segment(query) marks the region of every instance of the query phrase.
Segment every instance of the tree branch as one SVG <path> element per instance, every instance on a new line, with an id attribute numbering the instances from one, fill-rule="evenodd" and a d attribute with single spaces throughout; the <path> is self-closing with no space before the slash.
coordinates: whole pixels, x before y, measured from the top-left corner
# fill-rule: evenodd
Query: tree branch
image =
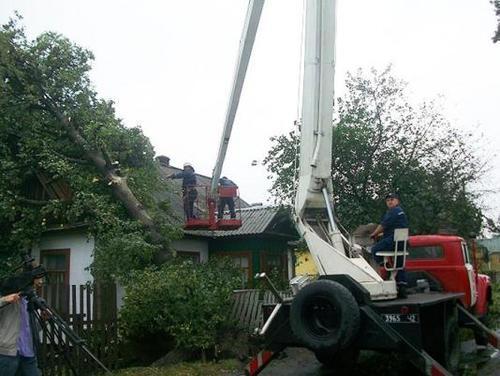
<path id="1" fill-rule="evenodd" d="M 41 206 L 42 206 L 46 205 L 50 203 L 50 201 L 43 200 L 39 200 L 29 199 L 25 197 L 17 197 L 18 201 L 24 203 L 32 205 Z"/>

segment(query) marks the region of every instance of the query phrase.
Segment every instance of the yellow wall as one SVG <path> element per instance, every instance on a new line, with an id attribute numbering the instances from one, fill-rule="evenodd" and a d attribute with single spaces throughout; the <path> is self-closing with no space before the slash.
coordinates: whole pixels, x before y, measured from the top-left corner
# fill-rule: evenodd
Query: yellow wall
<path id="1" fill-rule="evenodd" d="M 489 259 L 489 264 L 490 270 L 496 271 L 500 272 L 500 253 L 493 253 L 495 254 L 490 254 Z"/>
<path id="2" fill-rule="evenodd" d="M 318 273 L 315 265 L 310 253 L 307 251 L 301 251 L 296 253 L 295 275 L 317 275 Z"/>

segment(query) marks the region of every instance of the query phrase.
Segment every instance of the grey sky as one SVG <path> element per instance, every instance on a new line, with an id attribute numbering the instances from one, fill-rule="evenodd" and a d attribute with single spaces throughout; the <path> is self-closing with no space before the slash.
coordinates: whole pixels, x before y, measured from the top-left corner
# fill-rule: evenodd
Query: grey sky
<path id="1" fill-rule="evenodd" d="M 1 0 L 0 5 L 0 22 L 4 23 L 16 8 L 21 13 L 30 36 L 49 30 L 60 32 L 75 42 L 93 51 L 95 55 L 92 78 L 101 96 L 115 101 L 118 115 L 127 126 L 140 125 L 155 147 L 156 153 L 170 156 L 173 165 L 181 166 L 184 161 L 190 161 L 200 173 L 210 175 L 214 164 L 232 78 L 239 40 L 248 0 L 179 1 L 133 1 Z M 338 19 L 336 95 L 341 95 L 346 71 L 374 67 L 380 71 L 392 62 L 395 74 L 408 82 L 415 101 L 443 96 L 444 113 L 458 127 L 484 134 L 486 144 L 480 153 L 491 160 L 493 168 L 478 189 L 500 189 L 500 158 L 493 155 L 500 150 L 500 44 L 495 45 L 490 41 L 496 26 L 494 12 L 488 0 L 440 0 L 436 1 L 392 0 L 339 0 Z M 251 160 L 262 160 L 270 146 L 269 137 L 290 131 L 297 116 L 300 43 L 303 2 L 288 0 L 268 0 L 265 5 L 223 173 L 239 183 L 242 196 L 251 202 L 266 201 L 269 186 L 263 166 L 251 167 Z M 500 214 L 500 199 L 498 194 L 488 202 L 490 216 Z"/>

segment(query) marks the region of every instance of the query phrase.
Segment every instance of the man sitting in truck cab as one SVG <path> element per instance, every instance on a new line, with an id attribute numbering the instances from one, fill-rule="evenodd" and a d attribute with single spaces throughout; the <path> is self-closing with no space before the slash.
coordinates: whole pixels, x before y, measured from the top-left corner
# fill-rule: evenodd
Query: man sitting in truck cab
<path id="1" fill-rule="evenodd" d="M 390 193 L 385 196 L 385 202 L 388 209 L 386 213 L 383 216 L 380 223 L 372 233 L 370 237 L 375 240 L 382 232 L 382 239 L 379 241 L 372 247 L 371 252 L 374 257 L 376 262 L 383 268 L 384 264 L 384 258 L 376 255 L 377 252 L 384 251 L 390 251 L 394 250 L 394 230 L 400 228 L 408 228 L 408 220 L 403 210 L 400 205 L 400 196 L 396 193 Z M 398 296 L 402 297 L 406 297 L 406 291 L 407 279 L 405 270 L 403 269 L 398 271 L 395 278 L 398 288 Z M 397 265 L 403 262 L 403 257 L 397 257 L 396 264 Z"/>

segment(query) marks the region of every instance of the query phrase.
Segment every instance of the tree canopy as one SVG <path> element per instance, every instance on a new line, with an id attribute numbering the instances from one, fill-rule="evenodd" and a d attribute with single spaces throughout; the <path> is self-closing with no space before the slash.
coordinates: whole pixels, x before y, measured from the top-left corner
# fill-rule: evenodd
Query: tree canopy
<path id="1" fill-rule="evenodd" d="M 153 194 L 167 188 L 161 178 L 155 161 L 153 148 L 139 127 L 126 128 L 116 115 L 112 102 L 100 98 L 90 82 L 89 75 L 93 58 L 92 53 L 74 44 L 65 37 L 51 32 L 43 33 L 34 40 L 28 40 L 17 18 L 0 28 L 0 175 L 0 256 L 7 257 L 20 250 L 29 248 L 37 242 L 43 232 L 50 228 L 79 224 L 88 225 L 88 233 L 96 238 L 94 271 L 102 275 L 123 276 L 133 270 L 150 264 L 158 250 L 167 248 L 169 240 L 179 234 L 177 226 L 173 224 L 167 205 L 155 201 Z M 66 187 L 66 194 L 61 196 L 40 194 L 36 189 L 42 180 L 42 187 Z M 122 261 L 116 264 L 117 256 Z"/>
<path id="2" fill-rule="evenodd" d="M 500 41 L 500 0 L 490 0 L 491 4 L 493 4 L 494 8 L 495 8 L 495 12 L 497 19 L 497 24 L 498 22 L 497 29 L 493 37 L 492 38 L 494 43 Z"/>
<path id="3" fill-rule="evenodd" d="M 378 222 L 385 209 L 384 196 L 388 191 L 397 191 L 401 194 L 403 206 L 409 218 L 412 233 L 432 233 L 444 228 L 452 229 L 465 236 L 480 230 L 482 222 L 482 212 L 476 201 L 476 195 L 467 187 L 480 178 L 484 165 L 475 152 L 474 136 L 460 133 L 440 113 L 432 102 L 413 107 L 408 100 L 406 83 L 394 77 L 389 66 L 384 72 L 372 71 L 368 74 L 360 70 L 355 74 L 348 74 L 346 81 L 347 90 L 345 96 L 337 100 L 333 132 L 332 175 L 337 216 L 348 229 L 352 230 L 362 223 Z M 294 177 L 298 163 L 298 133 L 294 132 L 273 138 L 273 145 L 264 162 L 273 182 L 271 192 L 279 202 L 292 202 L 294 194 Z"/>

